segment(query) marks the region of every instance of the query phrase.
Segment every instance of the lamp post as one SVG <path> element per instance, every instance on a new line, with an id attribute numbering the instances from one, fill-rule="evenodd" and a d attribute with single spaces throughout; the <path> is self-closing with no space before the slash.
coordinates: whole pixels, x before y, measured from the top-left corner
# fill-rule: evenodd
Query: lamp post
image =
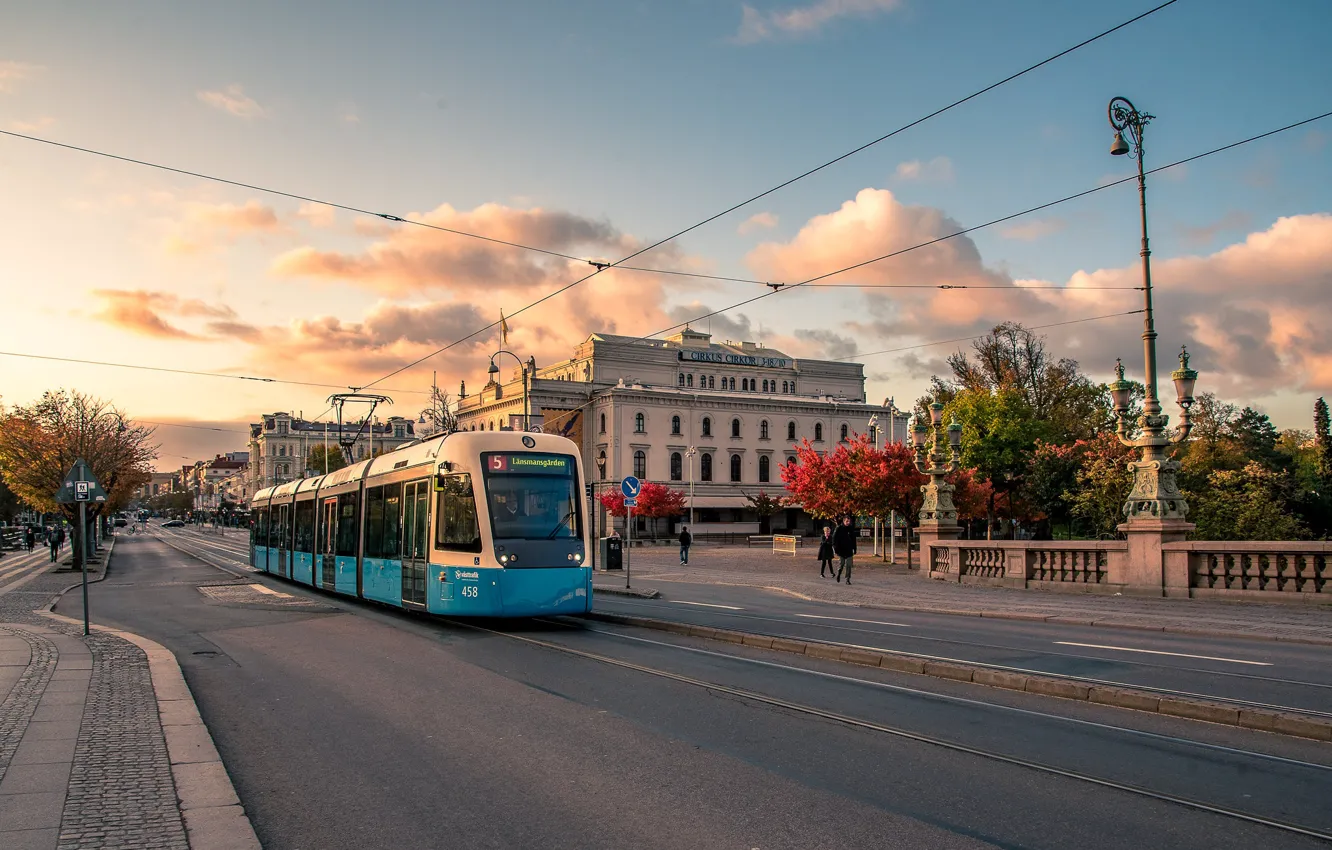
<path id="1" fill-rule="evenodd" d="M 1163 414 L 1157 390 L 1156 333 L 1154 325 L 1143 154 L 1144 128 L 1155 116 L 1138 111 L 1126 98 L 1116 97 L 1109 102 L 1108 116 L 1115 133 L 1110 153 L 1117 156 L 1128 155 L 1137 160 L 1141 229 L 1141 251 L 1144 298 L 1144 321 L 1145 395 L 1142 414 L 1137 418 L 1141 436 L 1130 437 L 1130 409 L 1131 384 L 1125 380 L 1122 361 L 1117 361 L 1116 378 L 1110 385 L 1119 440 L 1126 446 L 1142 449 L 1142 459 L 1129 464 L 1134 473 L 1133 488 L 1123 509 L 1127 520 L 1120 530 L 1131 531 L 1173 532 L 1180 540 L 1193 526 L 1186 522 L 1188 507 L 1177 486 L 1175 476 L 1181 464 L 1166 457 L 1166 448 L 1187 439 L 1191 428 L 1190 411 L 1197 372 L 1189 368 L 1189 355 L 1183 346 L 1179 357 L 1180 368 L 1172 373 L 1182 414 L 1180 426 L 1172 433 L 1167 432 L 1170 416 Z M 1124 138 L 1127 131 L 1131 144 Z"/>
<path id="2" fill-rule="evenodd" d="M 922 568 L 927 570 L 925 558 L 927 545 L 933 541 L 957 539 L 961 531 L 957 521 L 957 511 L 951 498 L 955 487 L 945 481 L 945 476 L 957 469 L 960 461 L 960 449 L 962 426 L 955 421 L 945 428 L 942 423 L 944 406 L 936 401 L 930 405 L 930 425 L 915 416 L 911 431 L 915 467 L 920 473 L 929 477 L 929 482 L 921 488 L 924 498 L 920 513 L 919 533 L 923 563 Z"/>
<path id="3" fill-rule="evenodd" d="M 513 357 L 518 361 L 522 374 L 524 399 L 523 404 L 523 428 L 524 432 L 530 431 L 530 404 L 529 375 L 528 364 L 514 353 L 504 349 L 501 349 L 491 355 L 488 371 L 489 378 L 498 384 L 499 369 L 495 363 L 495 357 L 501 354 L 507 354 Z"/>
<path id="4" fill-rule="evenodd" d="M 890 434 L 889 443 L 896 444 L 895 427 L 899 411 L 895 408 L 895 397 L 888 397 L 883 405 L 887 408 L 890 428 Z M 889 533 L 887 549 L 887 554 L 890 562 L 895 563 L 895 537 L 896 531 L 895 510 L 890 511 Z"/>
<path id="5" fill-rule="evenodd" d="M 879 430 L 877 426 L 878 420 L 877 414 L 873 414 L 869 417 L 868 424 L 869 432 L 873 448 L 877 453 L 879 446 Z M 880 534 L 880 518 L 876 515 L 873 519 L 874 523 L 873 530 L 873 554 L 876 558 L 879 554 Z"/>
<path id="6" fill-rule="evenodd" d="M 689 502 L 690 524 L 691 530 L 695 524 L 694 505 L 694 490 L 693 459 L 697 454 L 697 448 L 693 446 L 689 446 L 686 451 L 684 456 L 689 468 Z"/>

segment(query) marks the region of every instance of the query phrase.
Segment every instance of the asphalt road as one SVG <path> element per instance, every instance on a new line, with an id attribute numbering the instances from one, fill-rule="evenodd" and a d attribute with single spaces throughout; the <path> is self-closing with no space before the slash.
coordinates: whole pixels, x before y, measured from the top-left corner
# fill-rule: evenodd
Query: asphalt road
<path id="1" fill-rule="evenodd" d="M 174 651 L 266 848 L 460 847 L 835 848 L 1091 847 L 1316 847 L 1325 842 L 957 749 L 961 747 L 1206 802 L 1225 808 L 1332 832 L 1332 746 L 914 677 L 624 629 L 562 622 L 454 624 L 331 597 L 252 573 L 239 580 L 148 537 L 119 540 L 111 575 L 91 591 L 94 619 L 150 636 Z M 237 545 L 208 542 L 213 560 L 233 559 Z M 78 611 L 78 592 L 66 596 L 59 611 Z M 288 597 L 246 591 L 254 582 Z M 180 533 L 176 545 L 205 545 Z M 935 737 L 951 748 L 902 735 Z"/>
<path id="2" fill-rule="evenodd" d="M 693 584 L 674 581 L 660 585 L 662 599 L 646 600 L 599 594 L 595 602 L 599 610 L 789 637 L 820 640 L 1004 666 L 1029 671 L 1180 691 L 1225 700 L 1239 700 L 1310 712 L 1332 713 L 1332 648 L 1311 645 L 988 618 L 858 608 L 806 600 L 751 587 Z"/>

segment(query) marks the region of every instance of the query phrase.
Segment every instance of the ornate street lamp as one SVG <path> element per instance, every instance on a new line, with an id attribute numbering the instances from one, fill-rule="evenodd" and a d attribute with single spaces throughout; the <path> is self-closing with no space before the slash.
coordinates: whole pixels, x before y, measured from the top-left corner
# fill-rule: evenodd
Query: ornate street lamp
<path id="1" fill-rule="evenodd" d="M 915 467 L 920 473 L 929 477 L 929 483 L 921 487 L 924 498 L 920 514 L 920 534 L 923 546 L 930 540 L 956 538 L 961 531 L 957 521 L 957 511 L 952 500 L 954 486 L 945 481 L 945 476 L 956 470 L 959 464 L 962 426 L 955 421 L 945 428 L 942 423 L 944 406 L 936 401 L 930 405 L 930 421 L 928 425 L 918 416 L 914 416 L 911 431 Z"/>
<path id="2" fill-rule="evenodd" d="M 1181 465 L 1165 456 L 1167 447 L 1186 440 L 1191 429 L 1190 411 L 1197 372 L 1189 368 L 1187 349 L 1181 349 L 1180 366 L 1172 375 L 1177 391 L 1177 401 L 1182 410 L 1181 425 L 1172 433 L 1168 433 L 1169 416 L 1162 413 L 1157 388 L 1156 339 L 1153 310 L 1143 153 L 1144 128 L 1155 116 L 1138 111 L 1126 98 L 1116 97 L 1109 102 L 1108 117 L 1115 132 L 1111 155 L 1129 155 L 1137 160 L 1141 229 L 1141 251 L 1144 298 L 1144 320 L 1145 394 L 1143 411 L 1138 420 L 1140 437 L 1129 437 L 1129 408 L 1131 384 L 1125 380 L 1122 362 L 1117 361 L 1117 379 L 1109 385 L 1113 401 L 1119 439 L 1124 445 L 1142 449 L 1142 459 L 1129 465 L 1135 471 L 1133 488 L 1123 510 L 1130 526 L 1154 525 L 1162 521 L 1184 524 L 1189 508 L 1178 488 L 1175 476 Z M 1126 131 L 1132 143 L 1125 139 Z"/>
<path id="3" fill-rule="evenodd" d="M 495 357 L 505 353 L 513 357 L 518 361 L 522 374 L 524 399 L 523 406 L 523 428 L 524 432 L 530 431 L 530 403 L 529 364 L 512 352 L 502 349 L 491 355 L 488 370 L 489 380 L 496 384 L 496 398 L 503 397 L 498 376 L 500 371 L 495 362 Z"/>

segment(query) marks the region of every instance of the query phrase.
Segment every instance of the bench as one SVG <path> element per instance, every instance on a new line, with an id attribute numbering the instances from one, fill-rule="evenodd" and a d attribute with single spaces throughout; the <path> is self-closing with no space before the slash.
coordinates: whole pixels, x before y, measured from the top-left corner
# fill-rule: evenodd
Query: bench
<path id="1" fill-rule="evenodd" d="M 772 541 L 775 535 L 747 535 L 747 542 L 749 546 L 758 545 L 766 545 Z"/>

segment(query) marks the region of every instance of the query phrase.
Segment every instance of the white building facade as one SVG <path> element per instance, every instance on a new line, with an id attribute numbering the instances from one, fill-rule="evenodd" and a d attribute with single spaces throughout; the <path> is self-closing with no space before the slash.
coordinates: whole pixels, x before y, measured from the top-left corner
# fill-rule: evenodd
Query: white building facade
<path id="1" fill-rule="evenodd" d="M 688 329 L 666 340 L 648 340 L 593 333 L 570 360 L 541 369 L 516 371 L 506 384 L 490 383 L 476 396 L 459 395 L 459 426 L 466 430 L 522 429 L 526 420 L 548 432 L 563 433 L 581 445 L 585 468 L 596 483 L 611 486 L 629 474 L 693 493 L 694 531 L 754 533 L 762 529 L 750 500 L 763 493 L 776 499 L 784 494 L 780 465 L 794 461 L 795 447 L 807 440 L 816 451 L 826 452 L 864 432 L 879 441 L 907 442 L 907 415 L 899 410 L 866 402 L 863 364 L 796 359 L 753 342 L 714 344 L 709 335 Z M 809 531 L 814 523 L 796 507 L 780 511 L 767 524 L 771 530 Z M 881 431 L 872 434 L 871 416 Z"/>
<path id="2" fill-rule="evenodd" d="M 306 460 L 314 446 L 325 446 L 335 454 L 339 451 L 339 426 L 335 423 L 308 421 L 284 412 L 263 415 L 261 423 L 251 423 L 248 449 L 250 482 L 249 492 L 254 493 L 261 489 L 312 474 L 322 474 L 322 469 L 308 470 Z M 365 429 L 350 448 L 351 462 L 356 462 L 376 454 L 393 450 L 416 439 L 413 420 L 394 416 L 381 423 L 377 421 Z M 363 427 L 356 423 L 345 423 L 340 427 L 349 440 Z"/>

